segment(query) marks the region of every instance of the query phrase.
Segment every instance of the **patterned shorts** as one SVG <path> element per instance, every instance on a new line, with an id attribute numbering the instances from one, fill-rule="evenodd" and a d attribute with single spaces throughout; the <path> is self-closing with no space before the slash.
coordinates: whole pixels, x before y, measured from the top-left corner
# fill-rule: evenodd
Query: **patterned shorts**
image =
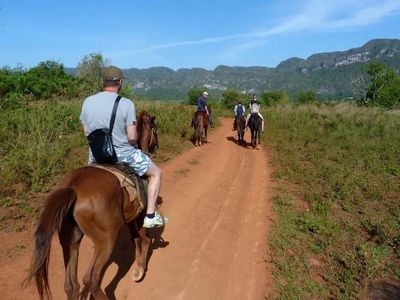
<path id="1" fill-rule="evenodd" d="M 134 149 L 130 155 L 126 156 L 118 156 L 118 160 L 119 162 L 123 162 L 129 164 L 134 170 L 137 175 L 142 176 L 146 173 L 152 162 L 148 155 L 144 154 L 141 150 L 137 149 Z"/>

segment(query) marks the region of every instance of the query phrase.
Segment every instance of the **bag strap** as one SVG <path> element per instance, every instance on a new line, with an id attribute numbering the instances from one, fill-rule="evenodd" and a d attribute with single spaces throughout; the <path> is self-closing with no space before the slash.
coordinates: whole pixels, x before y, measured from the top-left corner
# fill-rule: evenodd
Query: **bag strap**
<path id="1" fill-rule="evenodd" d="M 112 132 L 115 120 L 116 113 L 120 99 L 121 99 L 121 97 L 119 94 L 116 99 L 114 104 L 112 113 L 110 121 L 109 130 L 111 136 Z"/>

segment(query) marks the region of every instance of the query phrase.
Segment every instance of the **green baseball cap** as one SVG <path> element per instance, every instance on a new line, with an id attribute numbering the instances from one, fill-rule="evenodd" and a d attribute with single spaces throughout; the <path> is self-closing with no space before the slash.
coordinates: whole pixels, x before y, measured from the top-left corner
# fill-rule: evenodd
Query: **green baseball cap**
<path id="1" fill-rule="evenodd" d="M 124 78 L 123 74 L 121 69 L 115 66 L 109 66 L 102 69 L 102 76 L 104 80 L 119 80 Z"/>

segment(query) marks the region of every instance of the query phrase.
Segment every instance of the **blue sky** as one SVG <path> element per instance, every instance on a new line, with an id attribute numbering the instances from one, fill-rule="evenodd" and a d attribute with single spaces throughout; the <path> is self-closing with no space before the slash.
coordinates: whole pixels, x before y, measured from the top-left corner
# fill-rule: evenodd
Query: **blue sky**
<path id="1" fill-rule="evenodd" d="M 99 53 L 113 64 L 125 68 L 146 68 L 156 66 L 164 66 L 174 69 L 199 67 L 211 70 L 219 65 L 238 66 L 259 66 L 274 67 L 282 61 L 292 57 L 306 58 L 314 53 L 341 51 L 361 46 L 369 40 L 379 38 L 400 38 L 400 0 L 274 0 L 270 1 L 208 0 L 197 1 L 189 0 L 152 0 L 147 1 L 111 0 L 107 1 L 97 0 L 0 0 L 0 67 L 34 67 L 41 61 L 52 60 L 62 63 L 67 67 L 76 67 L 86 54 Z"/>

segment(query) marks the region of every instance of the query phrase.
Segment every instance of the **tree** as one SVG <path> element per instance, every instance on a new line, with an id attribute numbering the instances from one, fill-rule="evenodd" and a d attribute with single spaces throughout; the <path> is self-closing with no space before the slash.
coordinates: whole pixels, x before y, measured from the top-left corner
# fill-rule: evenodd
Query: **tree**
<path id="1" fill-rule="evenodd" d="M 398 75 L 397 75 L 386 83 L 378 93 L 378 96 L 376 102 L 377 105 L 383 107 L 391 109 L 396 108 L 400 108 L 400 76 Z"/>
<path id="2" fill-rule="evenodd" d="M 18 83 L 19 87 L 16 91 L 25 94 L 31 94 L 38 98 L 43 98 L 45 99 L 55 95 L 72 97 L 77 95 L 79 88 L 76 79 L 69 75 L 65 72 L 63 64 L 49 60 L 47 61 L 41 62 L 35 67 L 30 69 L 25 73 L 21 74 L 20 78 Z"/>
<path id="3" fill-rule="evenodd" d="M 359 100 L 359 104 L 366 106 L 380 106 L 388 108 L 400 107 L 400 76 L 394 69 L 380 62 L 372 62 L 366 66 L 361 68 L 362 73 L 358 78 L 358 94 L 362 96 Z"/>
<path id="4" fill-rule="evenodd" d="M 301 91 L 298 96 L 298 102 L 301 103 L 307 103 L 316 102 L 317 100 L 316 93 L 314 91 L 310 90 L 305 90 L 307 91 Z"/>
<path id="5" fill-rule="evenodd" d="M 97 53 L 86 55 L 78 65 L 77 68 L 78 77 L 82 79 L 85 83 L 86 89 L 89 93 L 93 92 L 100 91 L 102 87 L 102 69 L 109 64 L 109 60 L 104 59 L 102 55 Z"/>
<path id="6" fill-rule="evenodd" d="M 197 100 L 202 94 L 204 90 L 199 88 L 191 88 L 188 92 L 189 104 L 191 105 L 195 105 L 197 104 Z"/>
<path id="7" fill-rule="evenodd" d="M 289 100 L 288 96 L 286 92 L 287 91 L 266 91 L 260 95 L 260 102 L 265 105 L 268 106 L 274 106 L 272 105 L 287 103 Z"/>
<path id="8" fill-rule="evenodd" d="M 351 85 L 352 85 L 354 90 L 354 94 L 358 95 L 361 103 L 365 105 L 367 104 L 368 100 L 368 88 L 370 79 L 368 74 L 366 72 L 362 73 L 358 73 L 356 77 L 352 79 Z"/>
<path id="9" fill-rule="evenodd" d="M 222 102 L 227 108 L 231 109 L 239 102 L 237 101 L 243 100 L 243 95 L 238 92 L 234 90 L 227 90 L 222 93 Z"/>

